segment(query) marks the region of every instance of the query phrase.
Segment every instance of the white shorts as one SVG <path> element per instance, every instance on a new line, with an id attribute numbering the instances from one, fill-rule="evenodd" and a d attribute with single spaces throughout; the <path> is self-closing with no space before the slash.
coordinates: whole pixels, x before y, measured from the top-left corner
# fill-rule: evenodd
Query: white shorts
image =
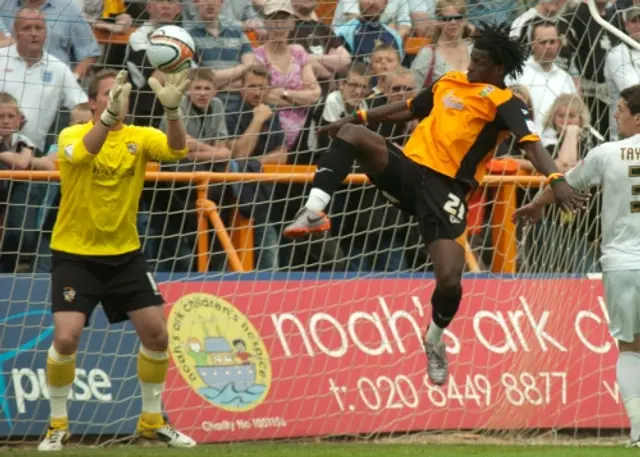
<path id="1" fill-rule="evenodd" d="M 603 272 L 602 279 L 605 292 L 605 299 L 610 321 L 609 327 L 612 337 L 618 340 L 630 343 L 634 341 L 634 336 L 640 334 L 640 270 L 636 270 L 626 271 L 622 270 L 620 271 L 607 271 Z"/>

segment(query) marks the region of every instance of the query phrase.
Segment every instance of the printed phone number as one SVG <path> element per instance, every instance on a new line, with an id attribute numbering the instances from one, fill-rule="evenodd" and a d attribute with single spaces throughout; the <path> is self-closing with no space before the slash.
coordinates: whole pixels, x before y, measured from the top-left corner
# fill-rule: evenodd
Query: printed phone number
<path id="1" fill-rule="evenodd" d="M 438 408 L 475 405 L 479 407 L 487 407 L 505 401 L 514 406 L 532 405 L 539 406 L 567 404 L 567 379 L 566 372 L 512 373 L 502 373 L 499 380 L 492 382 L 487 376 L 480 374 L 470 374 L 459 380 L 452 375 L 445 386 L 434 386 L 425 374 L 418 386 L 406 375 L 399 375 L 394 378 L 382 376 L 376 378 L 360 377 L 353 386 L 340 385 L 333 379 L 329 379 L 329 389 L 341 411 L 354 411 L 362 409 L 361 404 L 368 410 L 375 411 L 386 409 L 418 408 L 431 406 Z"/>

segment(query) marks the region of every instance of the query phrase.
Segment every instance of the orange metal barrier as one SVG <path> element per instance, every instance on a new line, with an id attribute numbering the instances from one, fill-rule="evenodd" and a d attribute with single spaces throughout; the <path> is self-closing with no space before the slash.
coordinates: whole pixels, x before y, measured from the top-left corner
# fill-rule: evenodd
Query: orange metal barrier
<path id="1" fill-rule="evenodd" d="M 320 1 L 315 11 L 316 15 L 321 22 L 327 25 L 331 25 L 333 18 L 337 5 L 337 0 L 330 0 L 328 1 Z"/>
<path id="2" fill-rule="evenodd" d="M 219 240 L 229 257 L 229 268 L 236 272 L 253 270 L 253 232 L 250 221 L 243 218 L 236 212 L 230 234 L 220 217 L 215 203 L 207 199 L 207 188 L 209 183 L 220 182 L 257 181 L 269 181 L 279 183 L 303 183 L 312 180 L 315 167 L 308 167 L 277 165 L 265 165 L 265 173 L 255 173 L 159 172 L 157 164 L 149 164 L 146 181 L 192 182 L 197 187 L 198 230 L 197 236 L 198 242 L 197 265 L 200 272 L 207 272 L 209 261 L 209 249 L 208 222 L 212 225 Z M 485 177 L 482 186 L 496 188 L 494 206 L 491 218 L 492 237 L 494 249 L 492 271 L 500 273 L 516 273 L 517 244 L 512 217 L 516 207 L 516 190 L 518 186 L 541 186 L 544 182 L 544 177 L 519 176 L 516 162 L 508 160 L 493 160 L 488 167 L 490 174 Z M 46 181 L 59 179 L 59 171 L 18 171 L 0 170 L 0 179 Z M 370 183 L 364 174 L 351 174 L 344 183 L 364 185 Z M 478 271 L 478 265 L 467 244 L 467 258 L 468 266 L 471 271 Z"/>
<path id="3" fill-rule="evenodd" d="M 127 45 L 129 40 L 130 33 L 134 33 L 135 29 L 130 30 L 132 31 L 128 33 L 117 34 L 119 33 L 113 33 L 109 31 L 98 29 L 93 29 L 94 35 L 99 44 Z"/>
<path id="4" fill-rule="evenodd" d="M 431 43 L 431 39 L 427 37 L 408 37 L 405 41 L 404 49 L 407 54 L 411 55 L 415 55 L 425 46 Z"/>

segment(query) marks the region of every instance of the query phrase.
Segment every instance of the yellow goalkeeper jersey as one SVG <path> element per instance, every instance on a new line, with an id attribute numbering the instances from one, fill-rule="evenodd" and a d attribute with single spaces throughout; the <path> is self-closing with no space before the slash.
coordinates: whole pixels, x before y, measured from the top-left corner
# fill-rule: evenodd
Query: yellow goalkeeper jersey
<path id="1" fill-rule="evenodd" d="M 122 129 L 110 132 L 100 152 L 95 155 L 90 154 L 84 145 L 83 137 L 93 127 L 93 123 L 68 127 L 59 134 L 58 148 L 61 188 L 61 202 L 50 245 L 53 250 L 79 255 L 96 256 L 110 256 L 132 252 L 140 247 L 136 223 L 139 202 L 143 188 L 146 165 L 149 160 L 178 160 L 187 156 L 187 149 L 174 150 L 169 147 L 166 135 L 155 128 L 124 125 Z"/>

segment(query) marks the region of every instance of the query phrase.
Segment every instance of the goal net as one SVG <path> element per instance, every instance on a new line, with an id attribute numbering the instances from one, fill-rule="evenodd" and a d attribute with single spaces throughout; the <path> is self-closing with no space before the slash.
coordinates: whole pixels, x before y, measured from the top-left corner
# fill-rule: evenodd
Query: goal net
<path id="1" fill-rule="evenodd" d="M 502 155 L 489 163 L 490 174 L 469 200 L 464 295 L 459 313 L 445 334 L 451 374 L 445 387 L 429 383 L 421 338 L 431 318 L 430 298 L 435 286 L 433 270 L 414 219 L 398 211 L 357 170 L 334 196 L 328 211 L 333 229 L 324 236 L 292 241 L 281 238 L 282 228 L 291 221 L 309 194 L 313 167 L 331 141 L 316 135 L 318 125 L 336 115 L 327 105 L 348 98 L 376 104 L 371 88 L 380 89 L 379 104 L 407 98 L 461 55 L 457 46 L 441 51 L 432 34 L 464 20 L 471 25 L 482 19 L 514 20 L 536 6 L 510 0 L 442 4 L 425 9 L 440 20 L 424 24 L 429 38 L 405 38 L 400 60 L 412 72 L 379 73 L 374 83 L 350 64 L 326 76 L 332 64 L 323 64 L 314 37 L 308 38 L 309 55 L 295 57 L 291 69 L 311 61 L 323 91 L 316 101 L 283 105 L 256 128 L 246 114 L 253 110 L 251 88 L 245 84 L 242 94 L 217 91 L 227 111 L 226 133 L 213 133 L 215 106 L 208 107 L 209 79 L 201 75 L 183 114 L 188 133 L 200 146 L 188 146 L 198 154 L 197 165 L 150 164 L 137 223 L 145 256 L 165 298 L 171 362 L 162 403 L 169 422 L 201 443 L 285 438 L 454 432 L 472 432 L 477 436 L 533 436 L 539 432 L 591 430 L 598 436 L 628 426 L 615 381 L 616 345 L 607 332 L 608 317 L 597 272 L 599 201 L 595 192 L 588 210 L 572 218 L 551 209 L 537 226 L 516 226 L 511 220 L 514 209 L 537 193 L 542 179 L 526 172 L 521 156 L 507 140 Z M 48 411 L 45 361 L 54 334 L 50 312 L 50 235 L 60 197 L 56 171 L 26 174 L 5 169 L 0 171 L 3 238 L 0 259 L 0 442 L 23 442 L 40 438 L 47 427 Z M 133 435 L 141 404 L 136 371 L 137 337 L 130 323 L 110 326 L 99 309 L 84 331 L 68 410 L 73 434 L 87 443 Z M 608 103 L 587 102 L 600 96 L 584 75 L 588 66 L 567 65 L 567 77 L 581 85 L 589 120 L 573 97 L 553 109 L 576 112 L 580 122 L 579 150 L 609 137 L 609 130 L 598 131 L 609 116 Z M 126 36 L 96 30 L 104 62 L 126 67 Z M 557 159 L 566 136 L 553 117 L 544 137 Z M 528 89 L 533 112 L 541 96 L 559 99 L 562 91 L 516 80 Z M 279 65 L 258 47 L 270 36 L 252 32 L 254 51 L 273 73 Z M 273 87 L 301 92 L 304 84 L 268 74 Z M 321 3 L 316 11 L 321 22 L 331 25 L 336 9 L 333 3 Z M 401 144 L 408 131 L 380 124 L 379 132 Z M 399 29 L 403 12 L 389 9 L 387 22 Z M 70 122 L 64 108 L 50 131 L 58 131 Z M 435 54 L 422 72 L 414 61 Z M 135 113 L 148 100 L 134 97 L 131 110 Z M 211 159 L 225 149 L 235 160 Z M 205 106 L 193 108 L 197 96 L 206 98 Z M 363 60 L 373 72 L 371 56 Z M 568 14 L 565 27 L 574 26 Z M 272 160 L 254 160 L 268 154 Z"/>

